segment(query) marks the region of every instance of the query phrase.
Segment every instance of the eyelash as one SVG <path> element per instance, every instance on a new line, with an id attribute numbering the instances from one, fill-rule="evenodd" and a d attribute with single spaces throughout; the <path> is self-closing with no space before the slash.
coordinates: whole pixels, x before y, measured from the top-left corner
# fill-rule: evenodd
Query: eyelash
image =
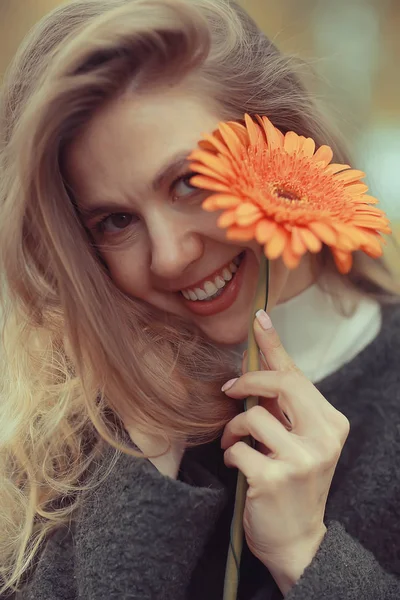
<path id="1" fill-rule="evenodd" d="M 169 189 L 170 195 L 179 183 L 182 182 L 187 183 L 188 186 L 192 187 L 189 180 L 197 174 L 193 172 L 186 173 L 188 174 L 178 176 L 172 183 Z M 194 190 L 197 188 L 193 188 Z"/>
<path id="2" fill-rule="evenodd" d="M 193 172 L 186 173 L 188 174 L 178 176 L 171 184 L 169 188 L 169 193 L 172 194 L 174 190 L 180 182 L 186 183 L 190 187 L 192 187 L 189 180 L 197 174 Z M 109 213 L 96 223 L 93 228 L 96 232 L 104 235 L 108 233 L 103 230 L 105 222 L 112 216 L 121 215 L 128 215 L 131 213 L 124 213 Z M 121 230 L 120 234 L 126 231 L 129 227 L 128 224 L 127 228 Z M 193 193 L 200 191 L 193 187 Z M 120 235 L 117 233 L 109 234 L 110 235 Z"/>

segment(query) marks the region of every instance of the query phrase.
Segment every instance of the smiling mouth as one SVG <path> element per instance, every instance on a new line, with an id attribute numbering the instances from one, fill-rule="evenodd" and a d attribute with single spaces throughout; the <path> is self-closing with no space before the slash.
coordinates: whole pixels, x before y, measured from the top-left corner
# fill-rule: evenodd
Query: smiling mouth
<path id="1" fill-rule="evenodd" d="M 245 252 L 242 252 L 223 267 L 209 279 L 207 279 L 199 286 L 192 288 L 188 288 L 179 292 L 186 300 L 194 302 L 209 302 L 216 299 L 224 292 L 226 287 L 235 277 L 239 267 L 244 257 Z"/>

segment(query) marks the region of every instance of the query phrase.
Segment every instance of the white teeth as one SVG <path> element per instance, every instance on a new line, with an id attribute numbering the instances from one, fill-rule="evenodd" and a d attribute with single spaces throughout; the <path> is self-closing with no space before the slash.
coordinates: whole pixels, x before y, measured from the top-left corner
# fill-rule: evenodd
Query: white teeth
<path id="1" fill-rule="evenodd" d="M 217 294 L 218 289 L 216 285 L 210 281 L 206 281 L 204 284 L 204 291 L 206 292 L 207 296 L 213 296 L 216 292 Z"/>
<path id="2" fill-rule="evenodd" d="M 229 268 L 233 274 L 234 273 L 237 271 L 238 268 L 232 261 L 229 266 Z"/>
<path id="3" fill-rule="evenodd" d="M 230 281 L 232 278 L 232 274 L 229 270 L 228 268 L 224 268 L 222 272 L 222 275 L 225 280 L 226 281 Z"/>
<path id="4" fill-rule="evenodd" d="M 227 282 L 229 282 L 237 271 L 242 259 L 236 256 L 223 271 L 212 280 L 205 281 L 203 288 L 197 288 L 190 290 L 183 290 L 181 293 L 186 299 L 191 301 L 204 300 L 211 298 L 224 288 Z"/>
<path id="5" fill-rule="evenodd" d="M 196 295 L 198 300 L 203 300 L 207 298 L 207 294 L 205 292 L 199 288 L 194 288 L 196 289 L 194 291 Z"/>
<path id="6" fill-rule="evenodd" d="M 222 276 L 217 276 L 214 280 L 214 282 L 216 286 L 218 289 L 222 289 L 225 285 L 226 283 Z"/>

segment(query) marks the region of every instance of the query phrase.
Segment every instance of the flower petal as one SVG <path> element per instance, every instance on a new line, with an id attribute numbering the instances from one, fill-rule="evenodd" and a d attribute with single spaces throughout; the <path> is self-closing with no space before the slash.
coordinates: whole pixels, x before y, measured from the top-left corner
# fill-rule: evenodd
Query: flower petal
<path id="1" fill-rule="evenodd" d="M 339 234 L 335 245 L 337 249 L 347 252 L 355 251 L 355 250 L 359 249 L 361 244 L 365 242 L 365 238 L 361 228 L 357 228 L 350 223 L 349 224 L 336 222 L 333 225 L 335 229 Z"/>
<path id="2" fill-rule="evenodd" d="M 333 248 L 332 252 L 335 263 L 338 269 L 341 274 L 347 274 L 351 269 L 353 261 L 352 254 L 348 252 L 341 251 Z"/>
<path id="3" fill-rule="evenodd" d="M 364 203 L 364 204 L 359 203 L 356 207 L 356 216 L 366 215 L 370 216 L 374 216 L 379 220 L 383 219 L 387 222 L 389 222 L 384 211 L 379 208 Z"/>
<path id="4" fill-rule="evenodd" d="M 330 164 L 326 167 L 325 172 L 327 174 L 333 175 L 337 173 L 342 172 L 345 170 L 351 169 L 351 166 L 342 164 L 341 164 L 334 163 Z"/>
<path id="5" fill-rule="evenodd" d="M 197 150 L 192 153 L 189 160 L 196 162 L 190 164 L 197 164 L 197 162 L 201 163 L 214 171 L 231 177 L 235 177 L 234 176 L 230 162 L 226 157 L 220 156 L 216 156 L 210 153 L 201 150 Z"/>
<path id="6" fill-rule="evenodd" d="M 230 188 L 226 185 L 224 185 L 210 178 L 200 175 L 196 175 L 190 179 L 190 182 L 193 186 L 208 190 L 222 192 L 229 192 Z"/>
<path id="7" fill-rule="evenodd" d="M 363 198 L 366 203 L 371 205 L 378 204 L 379 202 L 376 198 L 369 195 L 364 194 Z"/>
<path id="8" fill-rule="evenodd" d="M 215 154 L 217 153 L 217 151 L 214 145 L 207 140 L 205 139 L 203 139 L 198 142 L 198 145 L 201 150 Z M 189 160 L 191 155 L 188 156 Z"/>
<path id="9" fill-rule="evenodd" d="M 255 229 L 256 229 L 255 225 L 247 227 L 240 227 L 233 225 L 227 231 L 226 235 L 227 239 L 231 240 L 240 241 L 249 241 L 255 238 Z"/>
<path id="10" fill-rule="evenodd" d="M 190 169 L 197 173 L 208 176 L 212 178 L 214 178 L 224 183 L 228 184 L 228 181 L 225 175 L 210 168 L 201 163 L 190 163 Z"/>
<path id="11" fill-rule="evenodd" d="M 288 241 L 289 235 L 286 229 L 278 226 L 275 232 L 265 246 L 265 253 L 267 257 L 271 260 L 278 258 L 282 253 Z"/>
<path id="12" fill-rule="evenodd" d="M 283 251 L 282 258 L 284 263 L 288 269 L 295 269 L 298 265 L 301 259 L 300 255 L 294 253 L 290 245 L 286 245 Z"/>
<path id="13" fill-rule="evenodd" d="M 303 144 L 302 151 L 305 156 L 310 158 L 314 155 L 315 149 L 315 143 L 313 139 L 311 138 L 306 138 L 306 139 Z"/>
<path id="14" fill-rule="evenodd" d="M 365 177 L 366 175 L 363 171 L 351 169 L 340 173 L 336 175 L 335 179 L 347 184 L 356 182 Z"/>
<path id="15" fill-rule="evenodd" d="M 333 157 L 333 153 L 332 149 L 328 146 L 327 145 L 323 145 L 318 148 L 318 149 L 312 158 L 313 162 L 317 163 L 320 162 L 324 163 L 324 165 L 328 165 L 331 161 Z"/>
<path id="16" fill-rule="evenodd" d="M 300 135 L 298 136 L 299 144 L 298 152 L 301 152 L 303 148 L 304 142 L 306 141 L 306 137 L 302 135 Z"/>
<path id="17" fill-rule="evenodd" d="M 362 194 L 362 195 L 355 196 L 351 196 L 351 201 L 355 206 L 358 204 L 362 204 L 375 205 L 379 203 L 379 201 L 375 198 L 366 194 Z"/>
<path id="18" fill-rule="evenodd" d="M 218 227 L 223 228 L 225 228 L 230 227 L 236 223 L 236 211 L 234 210 L 227 210 L 218 217 L 217 222 Z"/>
<path id="19" fill-rule="evenodd" d="M 257 214 L 261 214 L 259 209 L 257 206 L 250 202 L 242 202 L 236 211 L 238 215 L 243 216 L 247 216 Z"/>
<path id="20" fill-rule="evenodd" d="M 283 135 L 272 123 L 265 115 L 262 119 L 263 121 L 263 125 L 267 140 L 268 146 L 271 150 L 281 148 L 283 147 L 284 139 Z"/>
<path id="21" fill-rule="evenodd" d="M 251 225 L 260 220 L 262 214 L 258 207 L 253 204 L 249 202 L 245 202 L 242 204 L 240 204 L 236 211 L 236 220 L 238 225 L 243 226 L 247 226 Z"/>
<path id="22" fill-rule="evenodd" d="M 241 199 L 237 196 L 226 194 L 213 194 L 208 197 L 202 204 L 202 208 L 208 212 L 211 212 L 217 210 L 221 210 L 226 209 L 235 208 L 240 205 Z"/>
<path id="23" fill-rule="evenodd" d="M 384 231 L 391 234 L 391 228 L 389 227 L 387 222 L 373 216 L 364 215 L 362 216 L 358 216 L 353 219 L 353 224 L 357 226 L 372 229 L 376 229 L 380 231 Z"/>
<path id="24" fill-rule="evenodd" d="M 219 128 L 220 133 L 224 140 L 231 153 L 236 159 L 240 159 L 242 154 L 243 146 L 239 139 L 234 132 L 230 126 L 224 123 L 220 123 Z"/>
<path id="25" fill-rule="evenodd" d="M 299 141 L 299 137 L 295 132 L 291 131 L 290 131 L 286 133 L 284 140 L 284 147 L 285 151 L 289 154 L 294 154 L 298 151 L 300 146 Z"/>
<path id="26" fill-rule="evenodd" d="M 330 225 L 320 222 L 313 222 L 309 224 L 309 228 L 321 241 L 327 245 L 334 245 L 337 239 L 337 235 Z"/>
<path id="27" fill-rule="evenodd" d="M 200 145 L 202 149 L 208 150 L 208 146 L 204 146 L 210 143 L 212 151 L 217 151 L 226 156 L 230 156 L 229 150 L 223 141 L 219 140 L 220 135 L 217 137 L 214 133 L 213 135 L 205 134 L 204 136 L 204 140 L 201 141 L 199 145 Z"/>
<path id="28" fill-rule="evenodd" d="M 291 234 L 291 247 L 294 253 L 298 255 L 302 255 L 307 252 L 307 248 L 301 236 L 298 228 L 297 227 L 293 227 Z"/>
<path id="29" fill-rule="evenodd" d="M 276 230 L 278 226 L 276 222 L 264 219 L 257 224 L 255 236 L 258 243 L 263 244 L 267 243 Z"/>
<path id="30" fill-rule="evenodd" d="M 262 136 L 261 132 L 257 124 L 255 124 L 252 118 L 247 114 L 245 114 L 245 121 L 249 137 L 250 143 L 253 146 L 259 146 L 260 144 L 264 144 L 264 140 Z"/>
<path id="31" fill-rule="evenodd" d="M 248 133 L 246 127 L 240 123 L 239 123 L 235 121 L 227 121 L 228 124 L 236 134 L 240 141 L 244 147 L 247 147 L 249 143 Z"/>
<path id="32" fill-rule="evenodd" d="M 370 232 L 365 232 L 365 236 L 367 240 L 365 244 L 362 245 L 361 248 L 365 253 L 374 258 L 380 257 L 383 253 L 383 249 L 382 245 L 384 240 L 377 234 Z"/>
<path id="33" fill-rule="evenodd" d="M 360 195 L 365 193 L 369 189 L 367 185 L 363 183 L 357 183 L 353 184 L 349 184 L 345 186 L 346 192 L 352 195 L 353 196 L 360 196 Z"/>
<path id="34" fill-rule="evenodd" d="M 320 239 L 310 230 L 302 227 L 303 228 L 299 228 L 299 232 L 302 239 L 305 245 L 310 252 L 315 253 L 319 252 L 322 247 L 322 243 Z"/>

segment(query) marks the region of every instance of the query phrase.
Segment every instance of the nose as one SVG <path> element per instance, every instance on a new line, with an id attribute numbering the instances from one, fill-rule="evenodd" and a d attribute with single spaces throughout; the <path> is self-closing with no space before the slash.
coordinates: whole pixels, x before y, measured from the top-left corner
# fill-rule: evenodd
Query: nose
<path id="1" fill-rule="evenodd" d="M 150 267 L 153 274 L 157 277 L 167 280 L 177 280 L 184 274 L 187 268 L 203 256 L 204 246 L 200 232 L 195 231 L 192 223 L 183 222 L 179 217 L 170 216 L 164 217 L 157 222 L 153 222 L 152 226 L 148 226 L 151 243 L 151 262 Z"/>

